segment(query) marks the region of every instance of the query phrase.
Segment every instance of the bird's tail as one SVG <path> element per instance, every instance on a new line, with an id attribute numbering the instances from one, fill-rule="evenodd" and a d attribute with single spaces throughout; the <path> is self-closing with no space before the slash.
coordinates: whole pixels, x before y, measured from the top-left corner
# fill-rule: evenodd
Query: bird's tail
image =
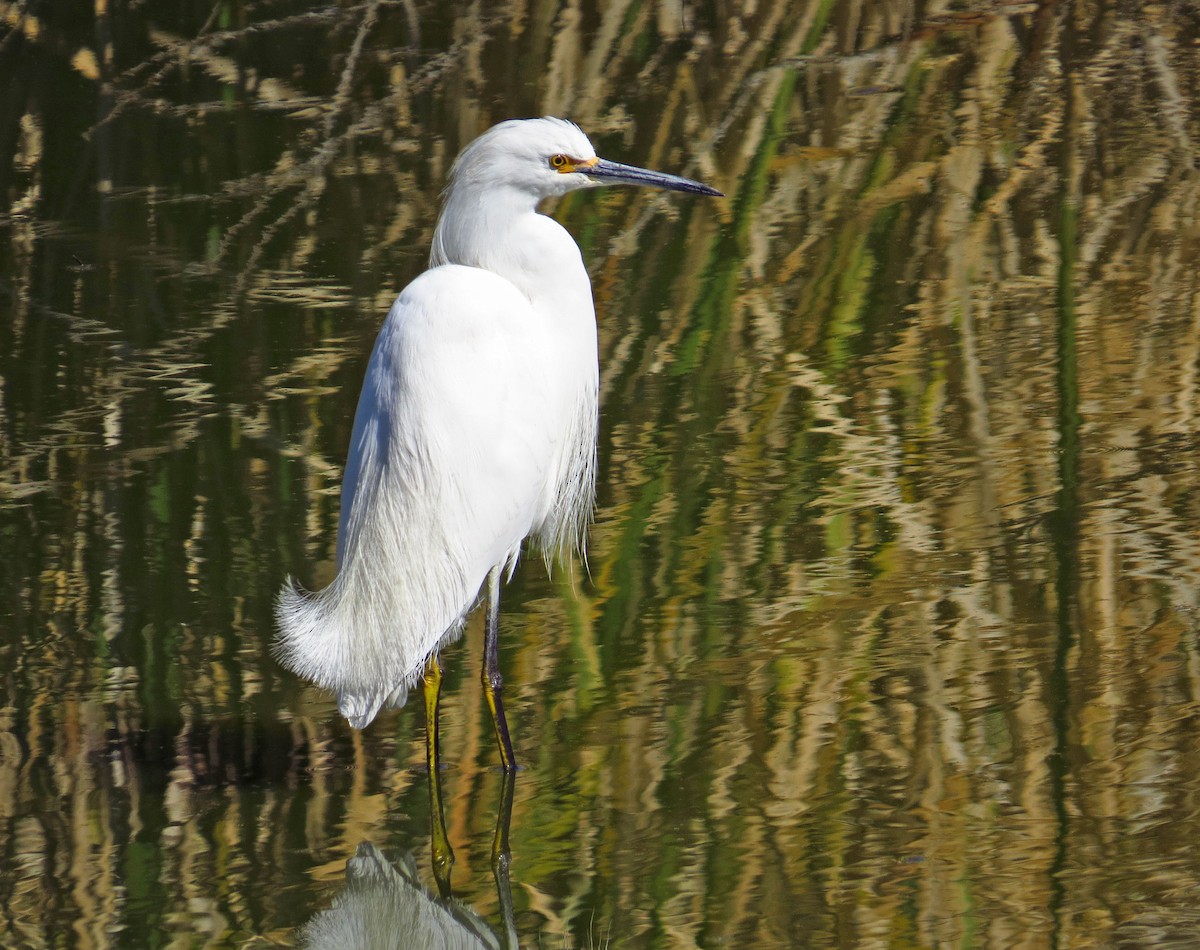
<path id="1" fill-rule="evenodd" d="M 363 634 L 363 625 L 358 618 L 347 615 L 343 572 L 333 582 L 320 592 L 306 592 L 289 577 L 278 597 L 275 610 L 279 634 L 274 646 L 274 653 L 281 664 L 301 677 L 336 693 L 340 713 L 357 729 L 366 728 L 383 706 L 396 707 L 404 705 L 409 689 L 421 675 L 421 666 L 406 670 L 393 669 L 394 661 L 377 637 Z"/>

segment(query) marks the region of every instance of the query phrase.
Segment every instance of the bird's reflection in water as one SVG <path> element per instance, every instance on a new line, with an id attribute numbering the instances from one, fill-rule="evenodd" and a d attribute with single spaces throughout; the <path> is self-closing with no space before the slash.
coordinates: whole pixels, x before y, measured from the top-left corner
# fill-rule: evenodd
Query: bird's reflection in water
<path id="1" fill-rule="evenodd" d="M 492 863 L 503 926 L 498 932 L 469 907 L 453 898 L 450 876 L 454 858 L 449 844 L 442 806 L 440 777 L 436 770 L 430 772 L 431 832 L 434 874 L 439 894 L 434 894 L 421 885 L 413 855 L 404 853 L 391 860 L 372 843 L 363 842 L 347 863 L 345 888 L 329 909 L 320 912 L 300 931 L 300 945 L 308 950 L 400 950 L 404 948 L 512 948 L 518 947 L 509 875 L 510 854 L 508 844 L 514 786 L 514 774 L 505 774 L 492 851 Z"/>

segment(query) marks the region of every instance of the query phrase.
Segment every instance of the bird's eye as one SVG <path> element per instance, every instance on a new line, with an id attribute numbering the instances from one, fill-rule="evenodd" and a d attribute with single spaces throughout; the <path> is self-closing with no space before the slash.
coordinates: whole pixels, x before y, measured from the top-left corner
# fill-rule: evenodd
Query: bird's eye
<path id="1" fill-rule="evenodd" d="M 555 169 L 561 170 L 568 165 L 569 161 L 566 155 L 562 154 L 555 154 L 550 159 L 550 165 Z"/>

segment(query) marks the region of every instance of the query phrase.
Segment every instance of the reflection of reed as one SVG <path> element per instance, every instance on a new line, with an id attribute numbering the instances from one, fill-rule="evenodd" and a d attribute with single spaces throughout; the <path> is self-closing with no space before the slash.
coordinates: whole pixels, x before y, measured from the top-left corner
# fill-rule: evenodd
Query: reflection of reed
<path id="1" fill-rule="evenodd" d="M 416 6 L 423 47 L 389 6 L 363 41 L 343 113 L 332 102 L 365 8 L 329 12 L 327 45 L 286 75 L 256 42 L 225 39 L 214 54 L 287 85 L 295 108 L 235 84 L 230 107 L 208 57 L 185 71 L 178 46 L 148 52 L 140 73 L 116 50 L 114 136 L 131 155 L 185 147 L 177 168 L 147 157 L 145 179 L 118 162 L 103 242 L 79 236 L 65 175 L 57 86 L 24 113 L 0 169 L 5 204 L 0 473 L 4 503 L 0 732 L 0 942 L 43 947 L 71 920 L 84 947 L 130 927 L 170 935 L 288 932 L 294 921 L 241 895 L 291 884 L 281 873 L 301 850 L 335 868 L 360 839 L 377 839 L 389 796 L 406 796 L 421 755 L 381 733 L 348 740 L 287 692 L 264 649 L 273 582 L 299 560 L 333 559 L 334 484 L 352 409 L 331 396 L 356 374 L 386 296 L 408 275 L 447 162 L 466 139 L 503 114 L 561 110 L 612 137 L 608 151 L 682 169 L 691 161 L 734 196 L 720 225 L 632 198 L 566 201 L 556 210 L 594 261 L 604 366 L 603 506 L 589 544 L 592 585 L 528 586 L 508 634 L 522 731 L 538 754 L 512 808 L 526 900 L 554 940 L 617 925 L 626 944 L 1041 946 L 1056 907 L 1062 944 L 1184 944 L 1194 930 L 1196 717 L 1200 556 L 1195 524 L 1198 391 L 1195 29 L 1184 9 L 983 5 L 977 17 L 898 3 L 766 4 L 714 13 L 688 5 L 534 4 L 503 13 Z M 1080 430 L 1074 581 L 1059 584 L 1051 515 L 1060 489 L 1059 275 L 1073 288 Z M 309 167 L 324 169 L 314 200 L 272 232 L 237 304 L 207 266 L 226 230 Z M 0 96 L 26 110 L 32 39 L 19 29 L 2 39 Z M 273 784 L 222 780 L 278 742 L 298 752 Z M 302 710 L 282 731 L 258 726 L 212 745 L 208 721 L 274 720 L 282 707 Z M 448 791 L 451 820 L 471 826 L 486 792 L 463 781 Z M 226 273 L 242 269 L 262 234 L 250 223 L 226 249 Z M 148 711 L 196 709 L 148 728 L 162 754 L 131 754 Z M 1075 264 L 1063 269 L 1063 204 L 1078 214 Z M 1056 656 L 1058 599 L 1069 599 L 1074 645 Z M 329 115 L 346 149 L 313 166 Z M 67 65 L 95 33 L 54 40 Z M 151 36 L 140 7 L 113 37 Z M 488 738 L 474 717 L 455 733 Z"/>

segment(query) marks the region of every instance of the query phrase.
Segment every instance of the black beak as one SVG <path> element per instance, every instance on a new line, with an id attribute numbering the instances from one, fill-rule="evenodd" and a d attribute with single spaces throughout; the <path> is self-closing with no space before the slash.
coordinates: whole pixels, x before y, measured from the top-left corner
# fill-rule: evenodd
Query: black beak
<path id="1" fill-rule="evenodd" d="M 704 184 L 685 178 L 597 158 L 596 163 L 588 167 L 576 167 L 577 171 L 602 184 L 622 184 L 651 187 L 710 196 L 723 197 L 722 193 Z"/>

